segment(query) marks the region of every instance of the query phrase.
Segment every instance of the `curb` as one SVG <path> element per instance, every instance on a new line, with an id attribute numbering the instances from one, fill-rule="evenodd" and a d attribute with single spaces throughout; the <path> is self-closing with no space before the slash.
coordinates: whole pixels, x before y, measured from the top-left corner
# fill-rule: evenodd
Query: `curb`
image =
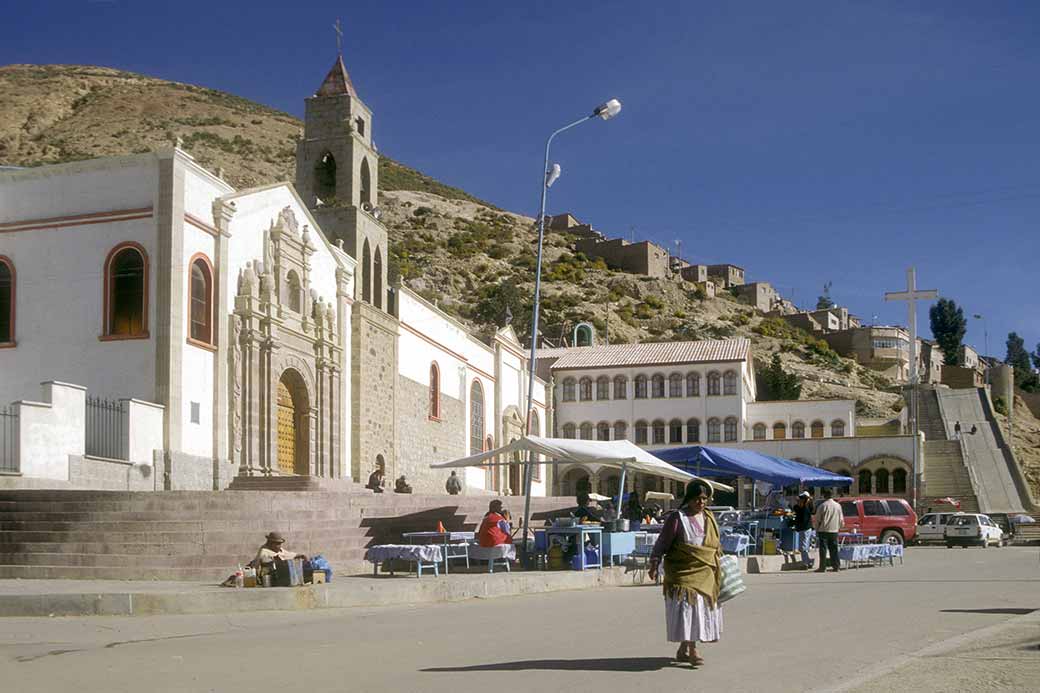
<path id="1" fill-rule="evenodd" d="M 211 589 L 178 592 L 128 591 L 7 595 L 0 596 L 0 617 L 138 616 L 208 614 L 268 611 L 302 611 L 306 610 L 438 603 L 561 591 L 648 584 L 644 571 L 612 568 L 582 572 L 466 574 L 458 576 L 377 578 L 345 577 L 328 584 L 283 588 L 233 589 L 215 587 Z"/>

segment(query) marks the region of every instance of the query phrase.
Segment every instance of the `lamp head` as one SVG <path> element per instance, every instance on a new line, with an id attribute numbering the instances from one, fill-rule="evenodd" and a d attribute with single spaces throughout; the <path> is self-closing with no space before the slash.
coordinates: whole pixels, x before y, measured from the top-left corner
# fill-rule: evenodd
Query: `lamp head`
<path id="1" fill-rule="evenodd" d="M 609 119 L 617 115 L 620 111 L 622 106 L 621 102 L 616 99 L 610 99 L 610 100 L 598 106 L 593 112 L 592 116 L 597 116 L 605 120 Z"/>
<path id="2" fill-rule="evenodd" d="M 556 180 L 561 176 L 561 166 L 557 163 L 553 163 L 550 170 L 546 172 L 546 188 L 551 187 Z"/>

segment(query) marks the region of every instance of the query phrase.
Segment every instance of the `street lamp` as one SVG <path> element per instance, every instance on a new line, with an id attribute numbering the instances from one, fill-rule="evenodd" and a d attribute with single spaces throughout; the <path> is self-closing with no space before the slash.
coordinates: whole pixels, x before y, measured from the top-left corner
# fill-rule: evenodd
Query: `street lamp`
<path id="1" fill-rule="evenodd" d="M 533 395 L 536 367 L 536 353 L 538 338 L 540 299 L 540 289 L 546 205 L 548 188 L 560 177 L 561 170 L 558 164 L 550 165 L 550 147 L 554 138 L 561 133 L 587 121 L 598 117 L 606 121 L 621 112 L 621 102 L 616 99 L 611 99 L 593 109 L 592 113 L 554 131 L 546 141 L 540 186 L 540 206 L 538 218 L 538 237 L 535 284 L 532 317 L 530 358 L 525 423 L 525 434 L 531 435 L 531 417 L 533 406 Z M 528 463 L 525 467 L 524 490 L 525 498 L 523 524 L 524 539 L 522 545 L 522 558 L 526 565 L 528 556 L 526 539 L 530 518 L 530 501 L 535 453 L 529 452 Z"/>

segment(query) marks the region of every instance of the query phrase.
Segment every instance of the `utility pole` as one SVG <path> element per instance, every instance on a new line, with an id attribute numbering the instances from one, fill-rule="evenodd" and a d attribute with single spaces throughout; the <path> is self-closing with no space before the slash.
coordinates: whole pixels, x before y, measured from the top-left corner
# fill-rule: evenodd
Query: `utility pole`
<path id="1" fill-rule="evenodd" d="M 907 291 L 895 292 L 886 292 L 883 297 L 887 301 L 906 301 L 908 306 L 908 320 L 910 332 L 909 359 L 910 408 L 911 430 L 914 437 L 913 454 L 913 470 L 912 501 L 913 507 L 917 510 L 919 478 L 919 439 L 917 401 L 918 377 L 916 340 L 917 342 L 916 302 L 923 299 L 928 300 L 937 298 L 939 293 L 935 290 L 918 290 L 916 286 L 916 276 L 914 267 L 910 267 L 907 271 Z"/>

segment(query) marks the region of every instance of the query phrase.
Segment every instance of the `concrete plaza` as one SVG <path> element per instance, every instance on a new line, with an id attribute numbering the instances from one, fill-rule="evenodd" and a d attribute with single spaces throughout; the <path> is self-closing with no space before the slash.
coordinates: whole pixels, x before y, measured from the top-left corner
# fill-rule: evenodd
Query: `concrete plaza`
<path id="1" fill-rule="evenodd" d="M 791 573 L 747 576 L 748 592 L 725 608 L 725 640 L 702 648 L 707 664 L 698 671 L 671 663 L 675 648 L 664 640 L 663 607 L 659 589 L 651 586 L 616 587 L 441 604 L 296 612 L 152 617 L 14 618 L 0 619 L 0 679 L 16 691 L 229 691 L 237 688 L 327 691 L 568 691 L 688 690 L 763 691 L 850 690 L 1037 690 L 1040 672 L 1040 565 L 1037 548 L 969 549 L 913 548 L 903 566 L 853 570 L 837 574 Z"/>

